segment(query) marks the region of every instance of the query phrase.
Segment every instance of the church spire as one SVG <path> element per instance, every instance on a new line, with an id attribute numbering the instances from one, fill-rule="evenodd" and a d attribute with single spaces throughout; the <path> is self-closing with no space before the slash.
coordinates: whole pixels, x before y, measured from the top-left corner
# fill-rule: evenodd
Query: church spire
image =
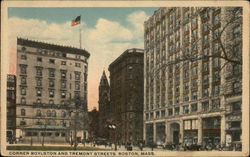
<path id="1" fill-rule="evenodd" d="M 100 82 L 100 86 L 109 86 L 109 85 L 105 71 L 104 69 L 103 72 Z"/>

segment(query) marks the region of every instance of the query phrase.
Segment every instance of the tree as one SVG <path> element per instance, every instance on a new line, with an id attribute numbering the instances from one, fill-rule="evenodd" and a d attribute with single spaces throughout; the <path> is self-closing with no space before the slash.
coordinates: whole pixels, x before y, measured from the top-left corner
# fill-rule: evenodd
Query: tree
<path id="1" fill-rule="evenodd" d="M 88 127 L 88 117 L 86 108 L 87 104 L 85 100 L 83 98 L 77 97 L 76 98 L 70 99 L 66 101 L 67 107 L 68 105 L 67 111 L 70 117 L 69 118 L 69 125 L 67 128 L 67 129 L 69 132 L 70 137 L 69 138 L 71 146 L 73 143 L 74 147 L 74 150 L 76 150 L 78 144 L 77 137 L 77 133 L 78 131 L 82 131 Z"/>

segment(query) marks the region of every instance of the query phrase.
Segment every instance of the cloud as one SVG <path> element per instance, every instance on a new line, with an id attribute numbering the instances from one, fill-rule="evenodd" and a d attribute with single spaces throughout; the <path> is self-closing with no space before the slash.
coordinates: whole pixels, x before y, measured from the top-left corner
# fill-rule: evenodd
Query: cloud
<path id="1" fill-rule="evenodd" d="M 89 61 L 89 75 L 88 79 L 89 83 L 88 88 L 89 92 L 88 99 L 89 109 L 93 109 L 93 107 L 98 107 L 98 87 L 101 76 L 104 69 L 107 71 L 107 75 L 109 75 L 107 69 L 108 69 L 108 65 L 124 52 L 126 49 L 133 48 L 143 48 L 143 26 L 144 20 L 149 17 L 142 11 L 137 11 L 127 16 L 127 21 L 131 27 L 127 27 L 122 25 L 118 22 L 102 18 L 98 19 L 98 20 L 94 28 L 88 28 L 85 22 L 83 21 L 81 26 L 82 32 L 82 47 L 89 51 L 91 55 Z M 79 26 L 71 27 L 70 22 L 62 23 L 64 24 L 50 23 L 44 21 L 36 19 L 24 19 L 16 17 L 11 17 L 8 22 L 9 26 L 9 43 L 15 43 L 17 37 L 22 37 L 40 41 L 45 41 L 49 43 L 52 43 L 64 45 L 69 45 L 79 47 Z M 9 47 L 9 58 L 10 58 L 16 55 L 16 44 L 11 44 Z M 13 73 L 15 67 L 12 67 L 16 64 L 11 64 L 9 72 Z"/>

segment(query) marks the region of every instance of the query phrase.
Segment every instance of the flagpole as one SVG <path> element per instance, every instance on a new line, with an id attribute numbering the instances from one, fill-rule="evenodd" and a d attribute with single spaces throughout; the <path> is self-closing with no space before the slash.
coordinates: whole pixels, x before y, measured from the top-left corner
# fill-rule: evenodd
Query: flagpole
<path id="1" fill-rule="evenodd" d="M 79 38 L 80 46 L 80 50 L 82 47 L 81 43 L 82 45 L 81 40 L 81 16 L 80 14 L 80 19 L 79 32 L 80 33 L 79 36 L 80 34 Z"/>

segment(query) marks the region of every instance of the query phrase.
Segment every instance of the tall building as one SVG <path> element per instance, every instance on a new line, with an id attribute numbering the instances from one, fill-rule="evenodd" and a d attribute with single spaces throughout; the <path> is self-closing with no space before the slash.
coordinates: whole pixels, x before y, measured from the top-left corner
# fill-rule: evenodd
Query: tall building
<path id="1" fill-rule="evenodd" d="M 242 67 L 242 8 L 222 7 L 201 8 L 195 7 L 170 7 L 168 8 L 161 8 L 154 13 L 144 24 L 145 31 L 144 75 L 144 139 L 148 143 L 165 144 L 169 143 L 196 144 L 200 144 L 205 145 L 210 143 L 214 145 L 218 144 L 227 145 L 241 141 L 241 126 L 242 120 L 241 109 Z"/>
<path id="2" fill-rule="evenodd" d="M 72 141 L 75 133 L 79 140 L 87 134 L 84 130 L 85 120 L 82 116 L 86 116 L 87 110 L 87 87 L 88 65 L 88 59 L 90 55 L 86 50 L 70 47 L 34 41 L 26 39 L 18 38 L 17 41 L 17 61 L 16 84 L 16 125 L 17 131 L 16 135 L 25 143 L 62 143 Z M 77 130 L 77 133 L 71 130 Z"/>
<path id="3" fill-rule="evenodd" d="M 7 75 L 7 138 L 12 139 L 10 138 L 14 139 L 15 138 L 16 128 L 16 76 L 14 75 Z"/>
<path id="4" fill-rule="evenodd" d="M 144 51 L 141 49 L 129 49 L 124 52 L 114 61 L 109 65 L 110 77 L 110 99 L 111 103 L 112 115 L 114 122 L 116 126 L 116 134 L 114 135 L 118 141 L 123 142 L 128 142 L 135 143 L 139 141 L 137 140 L 142 140 L 143 126 L 143 55 Z"/>
<path id="5" fill-rule="evenodd" d="M 101 76 L 99 87 L 99 102 L 98 100 L 99 106 L 99 124 L 100 128 L 99 132 L 99 136 L 104 138 L 108 138 L 109 136 L 109 132 L 107 126 L 107 122 L 110 118 L 111 113 L 110 100 L 110 88 L 107 77 L 105 73 L 105 71 L 103 71 L 102 78 Z"/>

